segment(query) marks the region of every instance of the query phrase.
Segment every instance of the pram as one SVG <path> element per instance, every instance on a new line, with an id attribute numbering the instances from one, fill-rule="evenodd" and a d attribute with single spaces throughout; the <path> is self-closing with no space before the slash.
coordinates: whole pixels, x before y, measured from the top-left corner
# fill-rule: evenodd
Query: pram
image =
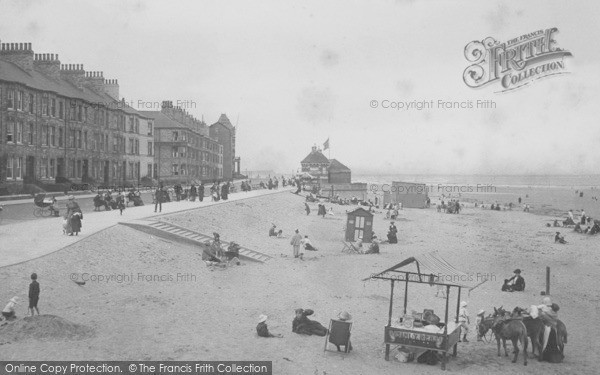
<path id="1" fill-rule="evenodd" d="M 56 199 L 52 196 L 46 196 L 46 194 L 37 194 L 34 198 L 34 203 L 36 207 L 35 207 L 33 212 L 34 216 L 38 217 L 49 216 L 59 216 L 59 211 L 54 206 L 56 203 Z"/>

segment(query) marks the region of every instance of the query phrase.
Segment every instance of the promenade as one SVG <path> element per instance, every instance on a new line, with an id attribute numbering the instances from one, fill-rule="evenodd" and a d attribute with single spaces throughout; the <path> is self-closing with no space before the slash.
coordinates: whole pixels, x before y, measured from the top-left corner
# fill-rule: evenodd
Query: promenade
<path id="1" fill-rule="evenodd" d="M 209 206 L 218 205 L 271 194 L 284 193 L 289 193 L 291 188 L 281 188 L 273 190 L 264 189 L 230 194 L 227 201 L 212 202 L 210 197 L 205 197 L 204 202 L 194 201 L 167 202 L 162 205 L 162 213 L 154 213 L 154 204 L 148 204 L 138 207 L 129 207 L 123 211 L 123 215 L 118 214 L 120 210 L 83 212 L 82 229 L 78 236 L 62 235 L 62 216 L 16 223 L 8 225 L 0 225 L 0 268 L 20 263 L 52 253 L 122 222 L 149 219 L 156 219 L 165 215 L 203 208 Z M 93 199 L 87 196 L 80 196 L 75 199 Z"/>

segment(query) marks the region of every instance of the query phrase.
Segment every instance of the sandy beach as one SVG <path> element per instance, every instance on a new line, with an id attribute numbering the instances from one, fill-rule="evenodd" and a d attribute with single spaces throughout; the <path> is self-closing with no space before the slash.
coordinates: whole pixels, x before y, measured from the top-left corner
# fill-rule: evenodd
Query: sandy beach
<path id="1" fill-rule="evenodd" d="M 545 227 L 548 218 L 519 211 L 491 211 L 468 207 L 459 215 L 440 214 L 433 209 L 404 209 L 397 221 L 399 244 L 381 246 L 380 255 L 348 255 L 341 252 L 347 206 L 333 205 L 335 216 L 318 217 L 316 204 L 311 204 L 311 215 L 304 214 L 304 197 L 283 193 L 165 216 L 162 220 L 207 234 L 218 232 L 222 238 L 275 257 L 266 264 L 244 262 L 239 266 L 212 271 L 201 261 L 199 248 L 158 238 L 121 226 L 112 227 L 60 251 L 34 260 L 1 269 L 0 301 L 8 301 L 14 294 L 22 298 L 16 312 L 21 319 L 27 312 L 26 298 L 30 272 L 37 272 L 41 286 L 40 311 L 85 327 L 83 337 L 53 337 L 51 331 L 34 328 L 29 335 L 12 336 L 5 326 L 0 329 L 0 349 L 5 360 L 68 360 L 273 360 L 274 374 L 354 374 L 441 373 L 438 366 L 384 360 L 383 329 L 387 322 L 390 284 L 382 281 L 360 281 L 373 273 L 379 272 L 411 256 L 436 251 L 457 268 L 475 277 L 489 274 L 490 280 L 462 298 L 468 301 L 471 320 L 470 342 L 459 344 L 457 357 L 450 360 L 447 371 L 474 374 L 527 373 L 546 374 L 594 374 L 594 360 L 600 348 L 595 338 L 600 332 L 593 324 L 599 317 L 600 292 L 593 287 L 600 261 L 597 238 L 564 230 L 568 245 L 553 244 L 554 228 Z M 509 308 L 541 303 L 540 291 L 545 289 L 545 266 L 552 267 L 551 297 L 561 307 L 559 316 L 567 326 L 569 335 L 563 364 L 538 363 L 534 358 L 525 368 L 521 359 L 513 365 L 508 357 L 496 357 L 496 343 L 475 342 L 474 323 L 477 310 L 493 311 L 493 306 Z M 296 307 L 314 309 L 314 319 L 325 325 L 343 309 L 353 314 L 352 354 L 323 353 L 324 338 L 291 333 L 291 324 Z M 444 300 L 435 296 L 435 287 L 411 284 L 408 310 L 434 309 L 438 315 L 443 315 Z M 293 259 L 289 238 L 296 227 L 302 235 L 308 235 L 319 251 L 305 253 L 304 260 Z M 524 293 L 500 293 L 501 281 L 511 275 L 514 268 L 521 268 L 528 287 Z M 267 314 L 270 331 L 285 335 L 280 339 L 258 338 L 255 329 L 259 314 Z M 389 223 L 381 212 L 374 217 L 375 233 L 384 238 Z M 273 222 L 284 231 L 285 239 L 268 238 L 268 230 Z M 395 301 L 402 301 L 404 288 L 396 288 Z M 89 280 L 81 287 L 72 278 Z M 397 306 L 394 317 L 402 313 Z M 451 307 L 457 297 L 451 295 Z"/>

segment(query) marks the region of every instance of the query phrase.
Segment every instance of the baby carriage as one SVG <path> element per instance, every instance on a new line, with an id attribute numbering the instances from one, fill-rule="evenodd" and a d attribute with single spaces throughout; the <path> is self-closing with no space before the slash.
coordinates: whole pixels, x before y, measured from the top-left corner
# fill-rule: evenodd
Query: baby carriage
<path id="1" fill-rule="evenodd" d="M 59 217 L 59 211 L 54 206 L 56 203 L 56 199 L 52 196 L 46 196 L 46 194 L 37 194 L 34 198 L 34 203 L 36 207 L 33 212 L 34 216 L 39 217 L 50 216 L 54 216 Z"/>

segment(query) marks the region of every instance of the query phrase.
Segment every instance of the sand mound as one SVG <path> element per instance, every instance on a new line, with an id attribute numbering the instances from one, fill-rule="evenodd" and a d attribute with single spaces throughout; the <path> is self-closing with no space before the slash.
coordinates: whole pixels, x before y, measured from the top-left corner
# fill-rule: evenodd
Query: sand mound
<path id="1" fill-rule="evenodd" d="M 23 340 L 32 339 L 47 341 L 65 341 L 85 339 L 94 335 L 94 330 L 86 326 L 70 322 L 60 317 L 52 315 L 38 315 L 40 316 L 27 317 L 14 321 L 0 327 L 0 343 L 5 343 Z"/>

